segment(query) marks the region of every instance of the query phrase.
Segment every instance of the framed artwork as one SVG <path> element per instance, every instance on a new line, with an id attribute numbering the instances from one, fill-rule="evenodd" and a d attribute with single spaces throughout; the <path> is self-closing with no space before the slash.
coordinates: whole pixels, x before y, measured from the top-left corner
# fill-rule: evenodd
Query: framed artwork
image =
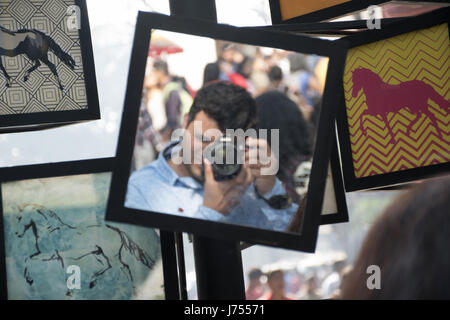
<path id="1" fill-rule="evenodd" d="M 411 6 L 413 10 L 418 6 L 415 2 L 423 4 L 429 2 L 433 8 L 437 8 L 445 4 L 446 1 L 401 1 L 377 0 L 373 1 L 355 0 L 321 0 L 317 1 L 307 0 L 269 0 L 271 12 L 272 24 L 289 23 L 303 23 L 318 22 L 328 20 L 361 11 L 367 9 L 369 6 L 378 5 L 382 8 L 387 5 L 393 4 L 397 6 Z"/>
<path id="2" fill-rule="evenodd" d="M 386 186 L 420 179 L 450 171 L 450 84 L 448 77 L 450 71 L 449 8 L 444 8 L 377 30 L 363 32 L 359 35 L 344 38 L 352 45 L 347 54 L 343 82 L 345 95 L 337 119 L 340 148 L 346 191 L 351 191 Z"/>
<path id="3" fill-rule="evenodd" d="M 254 28 L 240 28 L 181 17 L 159 15 L 140 11 L 137 22 L 129 74 L 125 105 L 117 151 L 118 164 L 113 174 L 106 218 L 109 221 L 125 222 L 179 232 L 186 232 L 214 238 L 242 241 L 311 252 L 315 249 L 318 228 L 321 221 L 322 204 L 333 139 L 334 102 L 342 92 L 338 79 L 342 71 L 346 48 L 346 44 Z M 272 191 L 264 195 L 259 194 L 253 181 L 245 186 L 241 193 L 242 198 L 232 206 L 231 213 L 222 214 L 210 207 L 202 206 L 204 188 L 205 167 L 200 163 L 182 163 L 177 170 L 189 165 L 189 174 L 180 176 L 170 167 L 177 155 L 173 152 L 186 147 L 184 155 L 190 153 L 186 138 L 171 139 L 161 148 L 162 133 L 165 127 L 164 120 L 158 127 L 158 114 L 146 103 L 153 98 L 146 95 L 151 89 L 146 87 L 158 73 L 159 65 L 186 78 L 185 91 L 194 91 L 188 106 L 195 105 L 202 93 L 211 90 L 230 90 L 241 93 L 245 97 L 262 95 L 258 75 L 251 81 L 244 75 L 234 74 L 226 57 L 231 51 L 242 53 L 253 61 L 261 57 L 260 65 L 265 68 L 268 60 L 261 56 L 266 52 L 277 52 L 281 55 L 305 55 L 306 60 L 327 59 L 326 84 L 321 98 L 322 102 L 318 126 L 311 152 L 309 182 L 303 185 L 307 200 L 302 203 L 293 201 L 283 188 L 284 181 L 274 179 L 278 192 L 272 184 Z M 204 160 L 207 145 L 216 146 L 212 141 L 225 143 L 229 132 L 223 128 L 218 137 L 204 137 L 203 147 L 192 151 Z M 149 137 L 159 154 L 142 165 L 136 158 L 145 148 L 143 137 Z M 201 120 L 187 110 L 183 117 L 176 116 L 176 122 L 186 118 L 182 132 L 186 133 L 199 120 L 201 125 L 211 124 L 206 117 Z M 149 117 L 142 114 L 144 109 L 150 114 L 152 125 L 143 130 Z M 236 175 L 227 179 L 246 174 L 240 166 L 236 166 Z M 221 181 L 221 171 L 216 166 L 214 180 Z M 225 80 L 220 79 L 221 68 L 229 71 Z M 290 229 L 296 216 L 299 220 L 298 228 Z M 226 119 L 240 118 L 233 114 L 223 114 Z M 208 71 L 220 68 L 216 78 Z M 184 92 L 179 91 L 180 100 L 189 98 Z M 288 140 L 280 139 L 280 153 L 284 152 L 282 144 Z M 293 119 L 301 112 L 294 106 Z M 258 143 L 262 143 L 258 130 Z M 167 96 L 162 89 L 161 97 Z M 199 136 L 207 135 L 204 130 Z M 299 168 L 297 161 L 293 168 Z M 300 134 L 296 140 L 304 138 Z M 284 134 L 280 128 L 280 137 Z M 144 158 L 150 154 L 144 152 Z M 272 151 L 277 148 L 272 144 Z M 194 131 L 194 139 L 198 138 Z"/>
<path id="4" fill-rule="evenodd" d="M 154 229 L 109 222 L 105 222 L 104 217 L 114 159 L 99 159 L 84 161 L 1 169 L 0 196 L 0 246 L 1 298 L 15 300 L 56 300 L 71 299 L 75 300 L 96 299 L 176 299 L 178 294 L 176 264 L 172 257 L 175 251 L 173 234 L 161 233 Z"/>
<path id="5" fill-rule="evenodd" d="M 51 0 L 47 1 L 25 0 L 1 0 L 0 5 L 0 132 L 12 132 L 26 130 L 34 130 L 83 121 L 99 119 L 100 115 L 97 89 L 88 15 L 85 0 Z"/>

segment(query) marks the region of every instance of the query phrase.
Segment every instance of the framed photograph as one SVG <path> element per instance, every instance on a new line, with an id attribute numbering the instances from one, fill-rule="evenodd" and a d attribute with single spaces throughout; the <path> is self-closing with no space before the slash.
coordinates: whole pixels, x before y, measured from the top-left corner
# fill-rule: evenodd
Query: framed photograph
<path id="1" fill-rule="evenodd" d="M 350 44 L 345 65 L 343 83 L 345 95 L 337 116 L 340 150 L 346 191 L 351 191 L 386 186 L 421 179 L 450 171 L 450 83 L 447 78 L 450 72 L 449 8 L 444 8 L 377 30 L 373 30 L 345 38 Z"/>
<path id="2" fill-rule="evenodd" d="M 283 0 L 269 0 L 272 20 L 272 24 L 291 23 L 302 23 L 319 22 L 332 19 L 366 10 L 370 6 L 380 6 L 383 10 L 387 7 L 396 9 L 397 14 L 403 12 L 402 8 L 407 8 L 411 14 L 422 4 L 436 8 L 444 6 L 446 1 L 435 0 L 431 1 L 424 0 L 420 1 L 411 1 L 399 0 L 395 1 L 385 0 L 366 1 L 362 0 Z"/>
<path id="3" fill-rule="evenodd" d="M 349 220 L 348 211 L 345 192 L 342 177 L 342 173 L 338 151 L 337 147 L 337 143 L 334 143 L 330 159 L 330 163 L 326 183 L 320 223 L 321 225 L 348 222 Z"/>
<path id="4" fill-rule="evenodd" d="M 0 291 L 2 299 L 38 300 L 133 299 L 176 299 L 178 295 L 176 263 L 173 259 L 175 249 L 173 234 L 161 233 L 154 229 L 104 221 L 104 219 L 114 159 L 97 159 L 84 161 L 1 169 L 0 196 L 0 270 L 1 282 Z"/>
<path id="5" fill-rule="evenodd" d="M 343 92 L 339 82 L 347 47 L 342 43 L 253 28 L 240 28 L 181 17 L 172 17 L 140 11 L 137 21 L 124 110 L 120 132 L 117 153 L 118 164 L 113 174 L 106 219 L 112 221 L 125 222 L 179 232 L 313 252 L 320 222 L 327 174 L 332 147 L 335 102 Z M 321 66 L 322 77 L 317 76 L 317 83 L 323 83 L 323 87 L 309 96 L 309 85 L 314 72 L 308 71 L 309 62 L 314 67 Z M 271 69 L 286 62 L 290 65 L 286 69 L 284 86 L 266 74 Z M 297 101 L 288 94 L 290 84 L 301 91 L 300 78 L 307 79 Z M 317 121 L 313 135 L 308 131 L 307 116 L 313 114 Z M 254 151 L 261 152 L 256 158 L 251 158 Z M 264 167 L 259 163 L 268 159 Z"/>
<path id="6" fill-rule="evenodd" d="M 34 130 L 83 121 L 99 119 L 100 115 L 94 63 L 88 15 L 85 0 L 52 0 L 46 1 L 23 0 L 19 1 L 0 1 L 0 132 L 14 132 L 28 130 Z"/>

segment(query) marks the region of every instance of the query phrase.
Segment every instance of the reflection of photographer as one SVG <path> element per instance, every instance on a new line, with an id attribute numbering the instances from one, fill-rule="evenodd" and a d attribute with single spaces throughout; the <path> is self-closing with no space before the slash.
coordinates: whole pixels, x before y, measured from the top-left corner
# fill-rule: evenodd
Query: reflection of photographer
<path id="1" fill-rule="evenodd" d="M 245 131 L 256 126 L 256 108 L 254 100 L 245 89 L 228 83 L 218 82 L 206 86 L 198 92 L 188 115 L 182 140 L 172 142 L 161 152 L 157 160 L 132 175 L 129 179 L 126 206 L 149 211 L 177 214 L 181 216 L 219 221 L 281 231 L 286 229 L 297 208 L 296 204 L 291 204 L 281 183 L 275 176 L 276 172 L 272 174 L 262 174 L 265 168 L 272 167 L 277 158 L 271 153 L 269 145 L 266 140 L 248 137 L 243 144 L 226 143 L 223 135 L 227 129 L 241 129 Z M 203 156 L 208 146 L 214 146 L 213 154 L 215 158 L 226 157 L 230 147 L 238 154 L 240 150 L 244 158 L 242 165 L 213 163 Z M 269 163 L 261 161 L 260 157 L 253 157 L 251 150 L 262 150 L 270 159 Z"/>

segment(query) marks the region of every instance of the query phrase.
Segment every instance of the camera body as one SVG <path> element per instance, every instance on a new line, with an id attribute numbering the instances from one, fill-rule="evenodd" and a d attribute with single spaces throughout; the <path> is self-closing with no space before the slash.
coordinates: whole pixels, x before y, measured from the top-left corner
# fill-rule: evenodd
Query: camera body
<path id="1" fill-rule="evenodd" d="M 212 166 L 214 178 L 217 181 L 223 181 L 235 178 L 241 172 L 245 157 L 245 141 L 241 141 L 236 136 L 222 136 L 210 145 L 206 147 L 202 155 L 209 160 Z M 202 166 L 202 174 L 204 177 L 204 169 Z"/>

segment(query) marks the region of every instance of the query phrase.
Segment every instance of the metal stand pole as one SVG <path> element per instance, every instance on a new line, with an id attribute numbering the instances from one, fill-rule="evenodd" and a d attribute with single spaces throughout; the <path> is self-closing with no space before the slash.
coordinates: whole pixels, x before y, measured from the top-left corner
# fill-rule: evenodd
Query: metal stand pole
<path id="1" fill-rule="evenodd" d="M 217 14 L 216 9 L 215 0 L 169 0 L 169 3 L 171 15 L 177 15 L 195 18 L 200 19 L 209 20 L 217 23 Z"/>
<path id="2" fill-rule="evenodd" d="M 176 252 L 177 258 L 179 281 L 179 286 L 180 300 L 188 300 L 187 290 L 186 277 L 186 272 L 184 254 L 183 238 L 183 234 L 181 233 L 175 233 Z"/>
<path id="3" fill-rule="evenodd" d="M 245 300 L 245 293 L 242 260 L 239 242 L 235 241 L 226 241 L 194 236 L 193 243 L 197 284 L 198 298 L 201 300 L 209 299 L 214 300 L 222 300 L 226 299 L 233 300 Z"/>
<path id="4" fill-rule="evenodd" d="M 193 240 L 193 244 L 197 284 L 198 298 L 202 300 L 207 299 L 245 299 L 245 292 L 241 252 L 238 241 L 227 241 L 212 239 L 194 235 Z M 184 16 L 217 22 L 217 14 L 214 0 L 169 0 L 171 15 Z"/>

